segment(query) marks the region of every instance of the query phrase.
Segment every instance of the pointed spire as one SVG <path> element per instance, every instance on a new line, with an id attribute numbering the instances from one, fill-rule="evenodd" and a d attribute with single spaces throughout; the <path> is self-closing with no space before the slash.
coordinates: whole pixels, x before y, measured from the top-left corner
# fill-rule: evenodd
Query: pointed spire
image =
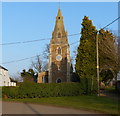
<path id="1" fill-rule="evenodd" d="M 53 33 L 52 35 L 54 39 L 55 38 L 58 37 L 58 33 L 62 34 L 60 35 L 62 36 L 66 36 L 66 34 L 64 26 L 63 18 L 60 8 L 58 9 L 58 13 L 56 17 L 56 21 Z"/>
<path id="2" fill-rule="evenodd" d="M 59 7 L 57 17 L 62 17 L 62 14 L 60 9 Z"/>
<path id="3" fill-rule="evenodd" d="M 63 18 L 60 8 L 58 9 L 58 13 L 56 17 L 56 21 L 62 21 L 63 19 Z"/>

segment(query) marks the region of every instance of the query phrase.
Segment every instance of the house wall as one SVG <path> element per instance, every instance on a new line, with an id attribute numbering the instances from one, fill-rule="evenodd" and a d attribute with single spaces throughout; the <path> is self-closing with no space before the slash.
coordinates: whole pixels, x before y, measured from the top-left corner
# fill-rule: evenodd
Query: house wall
<path id="1" fill-rule="evenodd" d="M 11 80 L 10 80 L 8 71 L 0 67 L 0 86 L 16 86 L 16 83 L 15 82 L 11 82 Z"/>

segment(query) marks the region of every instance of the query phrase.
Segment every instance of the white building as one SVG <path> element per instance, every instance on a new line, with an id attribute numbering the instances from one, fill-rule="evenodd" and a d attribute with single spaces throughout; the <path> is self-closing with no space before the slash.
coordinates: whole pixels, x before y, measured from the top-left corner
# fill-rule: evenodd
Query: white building
<path id="1" fill-rule="evenodd" d="M 15 82 L 11 82 L 8 71 L 7 69 L 1 66 L 0 67 L 0 86 L 16 86 L 16 83 Z"/>

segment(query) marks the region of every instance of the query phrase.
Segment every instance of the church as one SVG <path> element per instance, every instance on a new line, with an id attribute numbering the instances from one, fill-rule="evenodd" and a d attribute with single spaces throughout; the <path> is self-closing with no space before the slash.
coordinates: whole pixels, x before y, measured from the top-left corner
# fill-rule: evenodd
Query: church
<path id="1" fill-rule="evenodd" d="M 69 48 L 68 39 L 67 31 L 65 30 L 63 18 L 62 14 L 60 9 L 58 9 L 58 13 L 56 17 L 56 20 L 54 30 L 52 33 L 52 38 L 50 42 L 49 55 L 48 74 L 47 72 L 48 82 L 49 83 L 57 83 L 66 82 L 70 82 L 70 64 L 71 66 L 70 59 L 70 52 Z M 45 77 L 46 77 L 45 75 L 39 76 L 40 75 L 42 74 L 38 74 L 38 79 L 38 80 L 42 80 L 41 81 L 37 83 L 45 83 Z M 40 79 L 41 78 L 43 79 Z"/>

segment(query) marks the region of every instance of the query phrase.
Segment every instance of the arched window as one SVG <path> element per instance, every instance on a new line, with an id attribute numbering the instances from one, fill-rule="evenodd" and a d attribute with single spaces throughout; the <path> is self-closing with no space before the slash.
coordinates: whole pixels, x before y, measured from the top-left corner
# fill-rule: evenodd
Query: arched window
<path id="1" fill-rule="evenodd" d="M 61 79 L 57 79 L 56 83 L 61 83 L 63 81 Z"/>
<path id="2" fill-rule="evenodd" d="M 61 54 L 61 48 L 59 46 L 58 50 L 58 54 Z"/>
<path id="3" fill-rule="evenodd" d="M 61 55 L 62 54 L 62 50 L 61 47 L 57 47 L 56 49 L 56 53 L 57 55 Z"/>
<path id="4" fill-rule="evenodd" d="M 57 66 L 58 70 L 60 70 L 60 65 Z"/>
<path id="5" fill-rule="evenodd" d="M 58 34 L 58 38 L 61 38 L 61 33 L 59 32 Z"/>

